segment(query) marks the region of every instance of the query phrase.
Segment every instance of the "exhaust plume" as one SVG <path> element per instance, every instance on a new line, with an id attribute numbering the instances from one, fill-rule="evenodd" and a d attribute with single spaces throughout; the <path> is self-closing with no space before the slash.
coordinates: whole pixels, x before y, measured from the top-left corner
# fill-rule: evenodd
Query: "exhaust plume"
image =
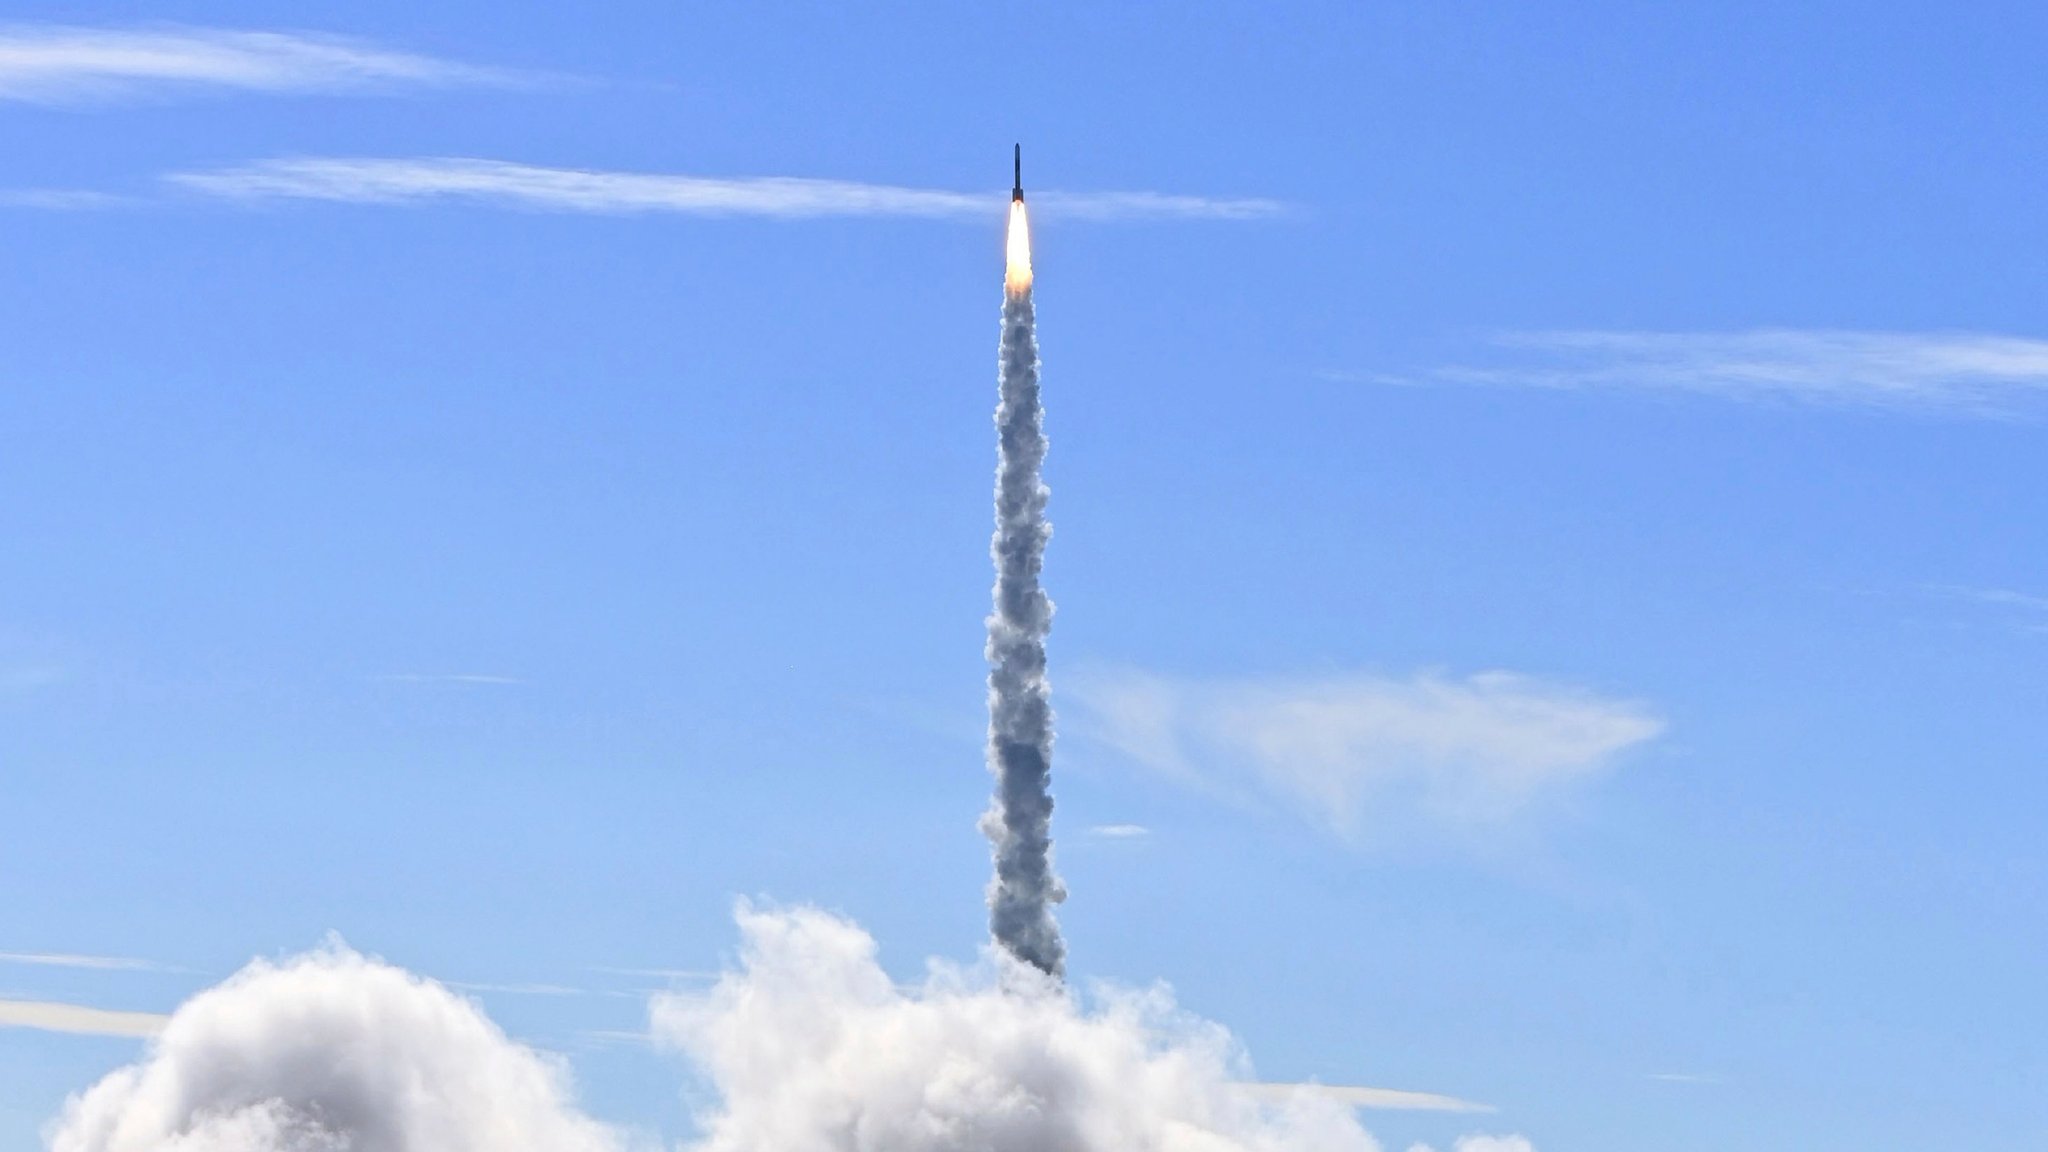
<path id="1" fill-rule="evenodd" d="M 988 766 L 996 779 L 995 797 L 980 826 L 991 842 L 995 873 L 989 892 L 991 931 L 996 941 L 1013 956 L 1054 977 L 1062 975 L 1065 949 L 1050 908 L 1066 895 L 1051 862 L 1049 777 L 1052 731 L 1045 643 L 1054 607 L 1040 585 L 1044 549 L 1051 530 L 1045 515 L 1048 492 L 1040 476 L 1047 443 L 1043 435 L 1027 215 L 1021 195 L 1011 203 L 999 367 L 1000 398 L 995 419 L 1000 441 L 995 496 L 996 528 L 991 547 L 996 573 L 986 652 L 990 666 Z"/>
<path id="2" fill-rule="evenodd" d="M 660 994 L 651 1008 L 655 1039 L 687 1055 L 717 1101 L 696 1116 L 703 1137 L 684 1152 L 1382 1152 L 1347 1106 L 1306 1090 L 1268 1101 L 1242 1089 L 1251 1069 L 1238 1043 L 1222 1028 L 1179 1010 L 1164 987 L 1143 991 L 1098 990 L 1084 1000 L 995 948 L 986 967 L 965 970 L 934 962 L 922 983 L 899 986 L 877 961 L 875 940 L 855 924 L 813 909 L 767 910 L 740 905 L 740 963 L 707 992 Z"/>
<path id="3" fill-rule="evenodd" d="M 1178 1009 L 1169 990 L 1096 987 L 1083 996 L 992 945 L 972 967 L 930 960 L 923 980 L 900 984 L 878 963 L 875 939 L 854 922 L 811 908 L 761 908 L 740 902 L 738 959 L 705 991 L 657 993 L 650 1005 L 651 1039 L 686 1058 L 687 1094 L 697 1101 L 688 1132 L 671 1136 L 598 1122 L 575 1107 L 562 1060 L 514 1042 L 473 1003 L 434 982 L 334 945 L 282 962 L 259 961 L 180 1006 L 141 1059 L 74 1097 L 43 1133 L 45 1152 L 769 1152 L 1383 1152 L 1337 1090 L 1254 1084 L 1246 1052 L 1225 1028 Z M 1473 1138 L 1451 1152 L 1534 1152 L 1520 1137 Z"/>

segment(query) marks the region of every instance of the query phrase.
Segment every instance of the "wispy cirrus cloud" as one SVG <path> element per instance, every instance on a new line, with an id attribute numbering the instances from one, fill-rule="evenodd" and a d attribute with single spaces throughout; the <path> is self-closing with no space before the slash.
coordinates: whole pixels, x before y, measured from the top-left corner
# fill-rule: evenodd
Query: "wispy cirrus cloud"
<path id="1" fill-rule="evenodd" d="M 287 158 L 167 176 L 173 186 L 207 195 L 248 201 L 303 200 L 395 206 L 466 204 L 558 212 L 609 214 L 664 213 L 802 219 L 828 217 L 989 218 L 1003 203 L 1004 196 L 845 181 L 789 177 L 719 177 L 556 168 L 474 158 Z M 1033 196 L 1033 204 L 1067 217 L 1104 220 L 1173 219 L 1249 219 L 1281 212 L 1279 204 L 1262 200 L 1216 199 L 1139 192 L 1049 193 Z"/>
<path id="2" fill-rule="evenodd" d="M 162 966 L 150 961 L 133 958 L 61 953 L 0 952 L 0 963 L 11 964 L 107 971 L 160 971 Z"/>
<path id="3" fill-rule="evenodd" d="M 580 997 L 600 994 L 587 989 L 557 984 L 537 983 L 502 983 L 451 981 L 443 981 L 446 986 L 469 992 L 548 997 Z"/>
<path id="4" fill-rule="evenodd" d="M 1349 1085 L 1330 1085 L 1315 1083 L 1254 1082 L 1238 1085 L 1241 1091 L 1258 1099 L 1282 1104 L 1299 1093 L 1325 1098 L 1357 1108 L 1372 1110 L 1490 1113 L 1498 1110 L 1492 1106 L 1434 1093 Z"/>
<path id="5" fill-rule="evenodd" d="M 2016 608 L 2033 613 L 2048 613 L 2048 597 L 1999 588 L 1949 588 L 1950 592 L 1989 604 Z"/>
<path id="6" fill-rule="evenodd" d="M 1952 601 L 1975 605 L 1992 615 L 2012 631 L 2030 635 L 2048 634 L 2048 596 L 2006 588 L 1951 585 L 1935 585 L 1927 588 L 1927 592 Z"/>
<path id="7" fill-rule="evenodd" d="M 1150 836 L 1150 829 L 1144 826 L 1129 823 L 1095 825 L 1087 829 L 1088 835 L 1097 838 L 1119 840 L 1131 840 L 1144 838 Z"/>
<path id="8" fill-rule="evenodd" d="M 150 1037 L 160 1032 L 168 1020 L 167 1016 L 152 1013 L 111 1010 L 64 1003 L 0 999 L 0 1028 L 21 1028 L 61 1033 L 133 1037 Z"/>
<path id="9" fill-rule="evenodd" d="M 1622 754 L 1659 736 L 1666 724 L 1649 706 L 1523 675 L 1496 671 L 1458 678 L 1429 673 L 1403 678 L 1367 675 L 1288 681 L 1193 681 L 1125 671 L 1069 681 L 1083 732 L 1144 765 L 1186 781 L 1230 793 L 1263 792 L 1275 795 L 1350 840 L 1375 843 L 1430 838 L 1468 839 L 1496 832 L 1609 770 Z"/>
<path id="10" fill-rule="evenodd" d="M 94 211 L 132 206 L 140 202 L 134 197 L 92 190 L 49 188 L 25 188 L 21 189 L 0 189 L 0 208 L 10 208 L 55 211 Z"/>
<path id="11" fill-rule="evenodd" d="M 68 676 L 67 670 L 58 666 L 46 664 L 26 664 L 11 666 L 0 666 L 0 694 L 29 691 L 46 688 L 63 682 Z"/>
<path id="12" fill-rule="evenodd" d="M 637 977 L 683 983 L 707 983 L 717 980 L 722 973 L 715 970 L 696 969 L 614 967 L 595 966 L 590 971 L 607 975 Z"/>
<path id="13" fill-rule="evenodd" d="M 1521 332 L 1498 336 L 1487 362 L 1442 367 L 1415 377 L 1382 376 L 1375 378 L 1401 382 L 1442 382 L 1550 388 L 1689 392 L 1746 401 L 1943 412 L 1975 416 L 2009 416 L 2048 401 L 2048 340 L 1967 332 L 1887 332 L 1811 329 L 1767 329 L 1736 332 L 1578 331 Z"/>
<path id="14" fill-rule="evenodd" d="M 1065 192 L 1050 190 L 1030 195 L 1033 208 L 1063 218 L 1098 220 L 1184 219 L 1241 220 L 1265 219 L 1285 215 L 1291 210 L 1284 202 L 1261 198 L 1217 198 L 1142 192 Z"/>
<path id="15" fill-rule="evenodd" d="M 490 686 L 513 686 L 525 683 L 521 678 L 498 674 L 469 673 L 394 673 L 375 676 L 373 680 L 386 683 L 471 685 Z"/>
<path id="16" fill-rule="evenodd" d="M 312 34 L 175 27 L 119 28 L 18 24 L 0 27 L 0 99 L 51 104 L 86 103 L 201 88 L 270 92 L 364 91 L 400 87 L 506 84 L 517 79 L 510 73 L 388 49 L 361 40 Z"/>

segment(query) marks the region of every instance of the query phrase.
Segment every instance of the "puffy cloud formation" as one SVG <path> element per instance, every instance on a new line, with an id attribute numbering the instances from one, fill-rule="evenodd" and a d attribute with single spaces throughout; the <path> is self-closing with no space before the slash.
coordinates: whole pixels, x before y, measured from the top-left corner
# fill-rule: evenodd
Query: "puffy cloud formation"
<path id="1" fill-rule="evenodd" d="M 47 1134 L 51 1152 L 615 1152 L 619 1145 L 609 1130 L 574 1109 L 560 1065 L 511 1040 L 472 1003 L 439 986 L 336 944 L 281 964 L 259 961 L 183 1005 L 170 1019 L 141 1062 L 113 1073 L 71 1102 Z"/>
<path id="2" fill-rule="evenodd" d="M 897 987 L 877 963 L 875 940 L 852 922 L 811 909 L 763 910 L 741 905 L 742 962 L 704 993 L 661 993 L 652 1004 L 655 1037 L 689 1056 L 714 1092 L 695 1137 L 677 1152 L 1381 1152 L 1339 1092 L 1251 1084 L 1244 1055 L 1225 1029 L 1178 1010 L 1166 990 L 1099 992 L 1085 999 L 993 947 L 981 968 L 934 965 L 916 988 Z M 141 1059 L 73 1098 L 46 1133 L 49 1152 L 626 1152 L 623 1137 L 575 1108 L 561 1064 L 511 1040 L 467 998 L 338 944 L 281 963 L 257 962 L 177 1009 Z M 1524 1137 L 1466 1136 L 1452 1152 L 1534 1152 Z"/>
<path id="3" fill-rule="evenodd" d="M 741 905 L 742 963 L 704 994 L 665 993 L 653 1005 L 655 1033 L 699 1063 L 720 1100 L 705 1116 L 701 1152 L 1377 1152 L 1378 1145 L 1342 1104 L 1306 1091 L 1271 1104 L 1237 1088 L 1250 1070 L 1225 1030 L 1178 1011 L 1165 991 L 1100 993 L 1090 1007 L 1022 963 L 992 955 L 993 977 L 935 964 L 920 987 L 897 988 L 877 963 L 875 940 L 853 923 L 813 910 L 764 911 Z"/>

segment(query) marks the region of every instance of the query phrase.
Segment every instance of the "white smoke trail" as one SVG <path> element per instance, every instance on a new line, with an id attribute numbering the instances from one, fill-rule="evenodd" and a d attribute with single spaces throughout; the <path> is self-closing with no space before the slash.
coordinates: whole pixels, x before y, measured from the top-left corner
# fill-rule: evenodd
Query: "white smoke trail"
<path id="1" fill-rule="evenodd" d="M 1049 777 L 1052 735 L 1045 642 L 1054 609 L 1040 582 L 1045 545 L 1052 531 L 1044 513 L 1049 494 L 1040 475 L 1046 451 L 1039 386 L 1039 365 L 1027 246 L 1021 283 L 1014 268 L 1003 306 L 998 405 L 999 461 L 995 493 L 996 529 L 991 546 L 996 575 L 988 635 L 990 733 L 987 761 L 997 781 L 996 796 L 981 825 L 992 842 L 995 872 L 989 895 L 992 935 L 1012 955 L 1057 978 L 1064 968 L 1064 946 L 1050 908 L 1066 895 L 1051 862 Z M 1011 229 L 1024 228 L 1021 202 L 1013 210 Z"/>
<path id="2" fill-rule="evenodd" d="M 50 1152 L 618 1152 L 613 1132 L 574 1109 L 561 1064 L 512 1041 L 472 1003 L 435 984 L 337 945 L 276 965 L 260 961 L 186 1003 L 172 1016 L 141 1062 L 113 1073 L 71 1101 L 45 1134 Z"/>
<path id="3" fill-rule="evenodd" d="M 1051 978 L 995 949 L 979 975 L 936 964 L 920 988 L 899 989 L 876 961 L 874 939 L 851 922 L 811 910 L 763 911 L 741 906 L 742 965 L 705 994 L 666 993 L 653 1005 L 655 1035 L 687 1053 L 709 1077 L 720 1103 L 699 1118 L 706 1135 L 692 1152 L 1379 1152 L 1347 1107 L 1306 1091 L 1272 1104 L 1239 1089 L 1250 1069 L 1225 1030 L 1176 1010 L 1167 992 L 1103 993 L 1089 1010 Z"/>
<path id="4" fill-rule="evenodd" d="M 1003 316 L 994 610 L 989 619 L 990 763 L 999 785 L 983 825 L 995 848 L 990 920 L 997 943 L 979 974 L 935 964 L 922 987 L 901 990 L 876 963 L 874 940 L 851 922 L 810 910 L 764 912 L 741 906 L 742 964 L 704 995 L 664 994 L 652 1003 L 654 1033 L 692 1058 L 718 1094 L 686 1152 L 1380 1152 L 1348 1108 L 1330 1095 L 1301 1090 L 1277 1097 L 1245 1090 L 1250 1069 L 1227 1031 L 1178 1011 L 1166 991 L 1098 993 L 1090 1006 L 1060 984 L 1065 951 L 1050 909 L 1065 895 L 1051 867 L 1048 774 L 1052 735 L 1044 646 L 1053 607 L 1040 586 L 1047 494 L 1040 473 L 1045 453 L 1027 250 L 1020 280 L 1014 253 Z M 620 1135 L 574 1108 L 561 1065 L 506 1038 L 474 1005 L 439 986 L 336 946 L 279 965 L 258 962 L 177 1010 L 140 1063 L 117 1071 L 71 1101 L 47 1134 L 49 1152 L 621 1152 Z M 1458 1145 L 1458 1152 L 1530 1152 L 1524 1140 Z"/>

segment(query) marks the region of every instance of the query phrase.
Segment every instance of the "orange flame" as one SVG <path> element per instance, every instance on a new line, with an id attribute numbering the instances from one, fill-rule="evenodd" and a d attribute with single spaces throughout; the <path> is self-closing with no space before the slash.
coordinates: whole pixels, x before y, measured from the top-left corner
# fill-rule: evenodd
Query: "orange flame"
<path id="1" fill-rule="evenodd" d="M 1020 200 L 1012 200 L 1007 233 L 1006 291 L 1014 295 L 1020 295 L 1030 290 L 1032 282 L 1032 274 L 1029 229 L 1025 204 Z"/>

